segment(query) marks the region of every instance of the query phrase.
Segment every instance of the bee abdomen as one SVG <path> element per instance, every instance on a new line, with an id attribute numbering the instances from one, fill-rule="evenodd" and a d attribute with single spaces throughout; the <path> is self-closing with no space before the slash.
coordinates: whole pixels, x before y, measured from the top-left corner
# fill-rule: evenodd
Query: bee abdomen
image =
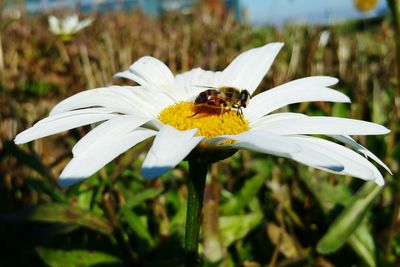
<path id="1" fill-rule="evenodd" d="M 194 102 L 196 104 L 203 104 L 208 103 L 213 100 L 218 93 L 218 91 L 217 90 L 209 89 L 199 94 L 196 98 Z"/>

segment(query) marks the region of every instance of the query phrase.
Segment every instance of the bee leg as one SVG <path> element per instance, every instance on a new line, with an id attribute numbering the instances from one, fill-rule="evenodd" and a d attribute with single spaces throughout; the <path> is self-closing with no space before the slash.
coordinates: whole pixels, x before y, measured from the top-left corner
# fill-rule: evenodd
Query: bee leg
<path id="1" fill-rule="evenodd" d="M 240 107 L 236 105 L 231 106 L 235 109 L 236 109 L 236 115 L 239 116 L 240 114 Z"/>
<path id="2" fill-rule="evenodd" d="M 244 125 L 245 123 L 243 119 L 243 111 L 240 107 L 238 110 L 239 116 L 241 120 L 243 123 Z"/>
<path id="3" fill-rule="evenodd" d="M 196 115 L 203 111 L 207 104 L 206 102 L 205 104 L 203 104 L 201 108 L 196 112 L 192 115 L 187 117 L 188 118 L 194 117 Z"/>

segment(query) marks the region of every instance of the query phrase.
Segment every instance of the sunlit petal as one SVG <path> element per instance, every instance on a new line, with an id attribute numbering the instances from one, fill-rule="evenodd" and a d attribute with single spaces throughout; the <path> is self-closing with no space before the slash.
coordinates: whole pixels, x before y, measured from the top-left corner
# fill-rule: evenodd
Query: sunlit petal
<path id="1" fill-rule="evenodd" d="M 181 131 L 169 126 L 165 126 L 158 133 L 143 163 L 141 173 L 146 178 L 154 178 L 173 168 L 186 157 L 199 142 L 205 138 L 197 135 L 197 129 L 185 131 Z"/>
<path id="2" fill-rule="evenodd" d="M 100 108 L 95 109 L 81 110 L 71 111 L 67 112 L 48 117 L 40 121 L 34 125 L 30 128 L 18 134 L 14 140 L 16 144 L 20 144 L 24 143 L 47 136 L 62 132 L 70 129 L 110 119 L 119 116 L 118 114 L 113 114 L 111 110 Z"/>
<path id="3" fill-rule="evenodd" d="M 149 56 L 146 56 L 141 58 L 132 64 L 129 68 L 129 75 L 125 72 L 114 74 L 116 78 L 122 77 L 131 79 L 141 85 L 145 88 L 152 91 L 160 92 L 164 93 L 169 96 L 176 100 L 178 100 L 180 97 L 176 87 L 175 80 L 173 75 L 169 69 L 164 63 L 157 59 Z"/>
<path id="4" fill-rule="evenodd" d="M 318 150 L 310 149 L 299 142 L 288 136 L 281 136 L 266 131 L 254 130 L 235 136 L 231 136 L 215 139 L 214 143 L 221 143 L 222 140 L 231 139 L 238 141 L 235 143 L 221 146 L 226 147 L 231 147 L 240 149 L 244 149 L 256 152 L 264 153 L 296 160 L 304 164 L 316 167 L 323 167 L 331 169 L 331 170 L 340 171 L 344 169 L 343 165 L 328 155 L 319 152 Z"/>
<path id="5" fill-rule="evenodd" d="M 221 72 L 206 71 L 200 68 L 196 68 L 186 72 L 182 73 L 175 76 L 177 84 L 181 85 L 184 90 L 187 99 L 188 99 L 197 95 L 208 88 L 204 87 L 217 87 L 220 79 Z"/>
<path id="6" fill-rule="evenodd" d="M 255 127 L 264 129 L 274 133 L 278 133 L 282 135 L 309 134 L 341 135 L 339 134 L 350 135 L 373 135 L 386 134 L 390 132 L 390 130 L 381 125 L 369 122 L 358 120 L 344 118 L 315 116 L 313 117 L 305 117 L 287 118 L 283 120 L 265 121 L 256 125 Z"/>
<path id="7" fill-rule="evenodd" d="M 82 155 L 86 153 L 90 153 L 90 151 L 99 147 L 106 146 L 109 140 L 116 139 L 120 138 L 124 136 L 128 133 L 132 131 L 148 121 L 148 119 L 134 116 L 132 115 L 122 115 L 115 118 L 109 120 L 101 124 L 92 130 L 81 139 L 77 142 L 73 148 L 72 152 L 74 156 Z"/>
<path id="8" fill-rule="evenodd" d="M 344 143 L 350 146 L 360 153 L 364 155 L 366 158 L 370 158 L 383 167 L 386 171 L 392 175 L 392 173 L 388 166 L 383 162 L 376 156 L 373 153 L 363 146 L 355 141 L 354 139 L 349 136 L 343 135 L 336 135 L 334 136 L 330 136 L 332 137 L 339 141 Z"/>
<path id="9" fill-rule="evenodd" d="M 326 155 L 332 158 L 336 161 L 341 163 L 344 167 L 344 169 L 340 171 L 333 169 L 328 166 L 307 164 L 307 165 L 327 171 L 344 175 L 348 175 L 366 180 L 371 180 L 381 186 L 385 183 L 382 176 L 378 169 L 364 157 L 350 149 L 335 143 L 322 139 L 314 137 L 306 136 L 293 136 L 292 138 L 296 140 L 297 144 L 301 145 L 307 149 L 316 151 L 321 154 Z M 297 159 L 296 160 L 301 161 Z"/>
<path id="10" fill-rule="evenodd" d="M 277 113 L 269 114 L 258 119 L 252 122 L 250 122 L 250 126 L 253 128 L 259 128 L 269 124 L 270 123 L 272 123 L 284 121 L 288 119 L 295 119 L 300 118 L 307 117 L 307 115 L 300 113 L 284 112 L 280 112 L 282 113 Z"/>
<path id="11" fill-rule="evenodd" d="M 230 135 L 222 136 L 210 139 L 206 141 L 208 144 L 213 145 L 223 144 L 226 140 L 235 140 L 234 144 L 228 144 L 222 146 L 224 147 L 229 147 L 241 149 L 245 149 L 257 152 L 270 154 L 280 156 L 286 156 L 298 153 L 301 151 L 301 148 L 288 138 L 276 134 L 263 131 L 252 130 L 238 135 Z"/>
<path id="12" fill-rule="evenodd" d="M 230 86 L 248 90 L 251 95 L 254 92 L 271 66 L 278 53 L 283 46 L 283 43 L 268 43 L 270 44 L 244 52 L 235 58 L 224 70 L 221 75 L 221 78 L 219 82 L 219 86 Z"/>
<path id="13" fill-rule="evenodd" d="M 73 158 L 64 169 L 59 178 L 59 183 L 63 188 L 79 182 L 89 177 L 115 158 L 140 142 L 156 134 L 158 132 L 142 128 L 136 130 L 116 139 L 109 139 L 107 143 L 90 150 L 90 152 L 81 154 L 83 156 L 78 156 Z"/>
<path id="14" fill-rule="evenodd" d="M 57 104 L 51 111 L 50 115 L 58 114 L 59 113 L 72 110 L 93 107 L 102 107 L 109 108 L 119 113 L 125 114 L 129 114 L 148 117 L 151 118 L 155 118 L 160 111 L 167 106 L 173 103 L 170 98 L 164 95 L 156 94 L 141 89 L 143 87 L 117 86 L 112 86 L 110 87 L 99 88 L 81 92 L 66 99 Z"/>
<path id="15" fill-rule="evenodd" d="M 253 97 L 250 101 L 248 108 L 244 109 L 245 117 L 252 122 L 254 122 L 259 118 L 275 110 L 290 104 L 302 102 L 319 101 L 342 102 L 350 102 L 349 98 L 341 92 L 326 87 L 334 84 L 338 81 L 336 78 L 320 76 L 308 77 L 292 81 L 268 90 Z"/>

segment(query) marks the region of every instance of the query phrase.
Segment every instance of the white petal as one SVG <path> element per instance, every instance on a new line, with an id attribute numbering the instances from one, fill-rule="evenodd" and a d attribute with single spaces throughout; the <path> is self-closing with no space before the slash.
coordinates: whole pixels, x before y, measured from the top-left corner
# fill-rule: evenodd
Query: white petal
<path id="1" fill-rule="evenodd" d="M 62 20 L 62 26 L 64 33 L 72 33 L 74 32 L 74 28 L 78 25 L 79 19 L 77 15 L 75 14 L 70 16 L 69 16 Z"/>
<path id="2" fill-rule="evenodd" d="M 74 32 L 77 32 L 90 25 L 91 25 L 94 20 L 93 18 L 88 18 L 86 19 L 85 19 L 79 22 L 77 26 L 76 26 L 74 30 L 76 31 Z"/>
<path id="3" fill-rule="evenodd" d="M 269 69 L 278 53 L 282 47 L 284 43 L 271 43 L 264 46 L 246 51 L 235 58 L 230 64 L 222 73 L 221 77 L 220 86 L 230 86 L 248 90 L 251 95 L 254 92 Z"/>
<path id="4" fill-rule="evenodd" d="M 161 61 L 153 57 L 148 56 L 144 56 L 139 59 L 130 66 L 129 69 L 133 74 L 135 74 L 142 83 L 144 83 L 140 85 L 144 86 L 148 85 L 150 87 L 154 88 L 165 85 L 170 85 L 175 83 L 174 76 L 168 67 Z"/>
<path id="5" fill-rule="evenodd" d="M 125 90 L 128 91 L 128 89 L 123 87 L 115 86 L 110 87 L 98 88 L 85 91 L 78 93 L 67 98 L 62 101 L 55 106 L 50 113 L 51 115 L 71 110 L 92 107 L 105 107 L 113 109 L 117 112 L 129 114 L 133 112 L 132 108 L 132 104 L 128 104 L 126 101 L 126 97 L 119 96 L 124 93 Z"/>
<path id="6" fill-rule="evenodd" d="M 57 104 L 52 110 L 50 114 L 52 115 L 71 110 L 92 107 L 105 107 L 113 110 L 118 113 L 135 115 L 152 118 L 155 118 L 162 109 L 174 103 L 166 95 L 152 93 L 139 86 L 135 87 L 128 86 L 124 87 L 120 86 L 113 86 L 109 87 L 93 89 L 81 92 L 66 99 Z"/>
<path id="7" fill-rule="evenodd" d="M 218 87 L 218 81 L 220 78 L 221 72 L 206 71 L 200 68 L 196 68 L 181 74 L 175 75 L 176 83 L 182 87 L 184 91 L 186 96 L 185 100 L 198 95 L 200 93 L 205 90 L 204 86 L 214 87 Z"/>
<path id="8" fill-rule="evenodd" d="M 115 78 L 122 77 L 128 78 L 138 83 L 144 87 L 149 90 L 158 92 L 162 92 L 168 95 L 174 99 L 180 96 L 179 95 L 176 89 L 175 79 L 173 75 L 169 69 L 164 63 L 157 59 L 149 56 L 146 56 L 141 58 L 132 64 L 129 68 L 130 76 L 126 72 L 118 73 L 114 76 Z"/>
<path id="9" fill-rule="evenodd" d="M 247 149 L 252 151 L 270 154 L 280 156 L 286 157 L 293 154 L 299 153 L 302 149 L 296 143 L 292 141 L 288 138 L 272 133 L 264 131 L 251 130 L 237 135 L 230 135 L 222 136 L 210 139 L 205 142 L 211 145 L 217 145 L 226 140 L 237 140 L 234 144 L 222 145 L 220 146 L 227 147 L 231 147 L 241 149 Z"/>
<path id="10" fill-rule="evenodd" d="M 136 77 L 135 73 L 134 75 L 129 69 L 121 72 L 119 72 L 114 75 L 114 79 L 121 78 L 129 79 L 130 80 L 135 81 Z"/>
<path id="11" fill-rule="evenodd" d="M 35 125 L 39 125 L 66 118 L 71 117 L 88 114 L 110 114 L 115 112 L 111 109 L 99 107 L 94 107 L 96 108 L 91 108 L 79 109 L 71 111 L 64 112 L 52 115 L 51 113 L 48 117 L 42 119 L 35 124 Z"/>
<path id="12" fill-rule="evenodd" d="M 342 102 L 350 102 L 350 100 L 347 96 L 340 92 L 326 87 L 335 84 L 338 80 L 335 78 L 329 77 L 318 76 L 314 77 L 308 77 L 292 81 L 266 91 L 255 96 L 251 99 L 248 107 L 242 110 L 249 121 L 254 122 L 259 118 L 277 109 L 290 104 L 309 101 L 319 101 Z"/>
<path id="13" fill-rule="evenodd" d="M 253 122 L 250 122 L 250 128 L 256 128 L 261 127 L 270 123 L 275 122 L 281 121 L 289 119 L 293 119 L 298 118 L 307 117 L 307 115 L 300 113 L 284 112 L 280 112 L 282 113 L 278 113 L 270 114 L 260 118 Z"/>
<path id="14" fill-rule="evenodd" d="M 232 147 L 240 149 L 246 149 L 251 151 L 264 153 L 296 160 L 308 165 L 315 166 L 328 166 L 332 169 L 339 171 L 343 170 L 344 167 L 337 161 L 316 151 L 309 149 L 305 149 L 303 145 L 290 137 L 277 135 L 266 131 L 258 130 L 252 130 L 235 136 L 236 135 L 214 138 L 209 140 L 208 143 L 217 144 L 224 140 L 229 139 L 237 140 L 236 143 L 228 145 L 220 145 L 224 147 Z"/>
<path id="15" fill-rule="evenodd" d="M 340 134 L 349 135 L 369 135 L 386 134 L 391 131 L 386 128 L 378 124 L 364 121 L 344 118 L 330 117 L 316 116 L 310 117 L 305 117 L 290 118 L 272 121 L 266 121 L 257 124 L 257 128 L 261 128 L 271 132 L 283 135 L 308 134 L 342 135 Z"/>
<path id="16" fill-rule="evenodd" d="M 130 148 L 142 141 L 156 134 L 158 132 L 141 128 L 115 139 L 109 139 L 109 141 L 101 146 L 91 150 L 90 153 L 85 153 L 81 156 L 74 157 L 64 169 L 59 178 L 59 183 L 63 188 L 79 182 L 85 179 L 93 174 L 115 158 Z"/>
<path id="17" fill-rule="evenodd" d="M 306 149 L 311 151 L 313 150 L 324 156 L 330 157 L 344 166 L 344 169 L 339 171 L 337 169 L 333 169 L 329 166 L 308 164 L 303 162 L 301 158 L 295 158 L 295 160 L 316 168 L 343 175 L 348 175 L 366 180 L 371 180 L 381 186 L 384 182 L 382 175 L 374 165 L 365 158 L 352 150 L 340 145 L 323 139 L 307 136 L 292 136 L 293 139 L 296 140 L 297 144 L 302 146 Z"/>
<path id="18" fill-rule="evenodd" d="M 376 156 L 366 148 L 360 144 L 355 141 L 354 139 L 349 136 L 341 135 L 338 135 L 334 136 L 330 136 L 332 137 L 348 145 L 349 145 L 360 153 L 361 153 L 367 158 L 369 157 L 383 167 L 387 171 L 392 175 L 392 173 L 388 166 L 384 163 Z"/>
<path id="19" fill-rule="evenodd" d="M 345 175 L 349 175 L 366 180 L 373 180 L 379 185 L 383 185 L 384 181 L 382 176 L 373 164 L 357 153 L 347 148 L 332 142 L 314 137 L 304 136 L 282 136 L 282 140 L 270 140 L 272 133 L 264 132 L 257 130 L 252 130 L 239 137 L 231 136 L 230 139 L 235 139 L 239 141 L 231 145 L 222 145 L 224 146 L 248 149 L 253 151 L 266 153 L 278 156 L 289 158 L 312 167 L 339 174 Z M 273 141 L 277 142 L 276 146 L 272 149 L 269 143 Z M 282 154 L 282 149 L 287 149 L 294 148 L 294 151 L 286 151 Z M 264 146 L 269 146 L 266 150 Z"/>
<path id="20" fill-rule="evenodd" d="M 90 110 L 85 112 L 81 110 L 76 111 L 72 111 L 48 117 L 37 123 L 30 128 L 18 134 L 14 140 L 16 144 L 20 144 L 24 143 L 47 136 L 65 131 L 74 128 L 89 124 L 98 122 L 110 119 L 120 115 L 115 114 L 111 114 L 111 111 L 101 113 L 97 110 L 92 112 Z"/>
<path id="21" fill-rule="evenodd" d="M 101 124 L 92 130 L 81 139 L 77 142 L 73 148 L 72 152 L 75 157 L 88 153 L 93 149 L 97 147 L 108 143 L 108 141 L 113 139 L 117 139 L 125 135 L 143 124 L 148 121 L 148 119 L 130 115 L 120 115 Z"/>
<path id="22" fill-rule="evenodd" d="M 198 129 L 194 129 L 186 131 L 181 131 L 169 126 L 164 126 L 157 135 L 143 163 L 141 173 L 146 178 L 154 178 L 173 168 L 187 156 L 197 145 L 204 137 L 200 136 L 196 136 Z"/>
<path id="23" fill-rule="evenodd" d="M 52 15 L 48 17 L 49 27 L 50 27 L 50 31 L 55 34 L 59 34 L 61 30 L 60 31 L 59 20 L 54 16 Z"/>

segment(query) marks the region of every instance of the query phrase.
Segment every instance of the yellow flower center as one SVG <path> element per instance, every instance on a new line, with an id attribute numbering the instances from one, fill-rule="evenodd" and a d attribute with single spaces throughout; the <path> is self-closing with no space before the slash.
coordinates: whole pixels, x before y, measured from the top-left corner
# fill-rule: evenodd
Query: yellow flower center
<path id="1" fill-rule="evenodd" d="M 162 110 L 158 116 L 158 119 L 162 122 L 171 126 L 179 130 L 187 130 L 197 128 L 199 136 L 204 136 L 207 138 L 211 138 L 222 135 L 232 135 L 241 133 L 249 130 L 248 121 L 237 115 L 236 111 L 232 110 L 225 110 L 221 117 L 221 111 L 219 107 L 206 107 L 204 108 L 200 105 L 194 105 L 193 103 L 183 102 L 179 102 Z"/>

